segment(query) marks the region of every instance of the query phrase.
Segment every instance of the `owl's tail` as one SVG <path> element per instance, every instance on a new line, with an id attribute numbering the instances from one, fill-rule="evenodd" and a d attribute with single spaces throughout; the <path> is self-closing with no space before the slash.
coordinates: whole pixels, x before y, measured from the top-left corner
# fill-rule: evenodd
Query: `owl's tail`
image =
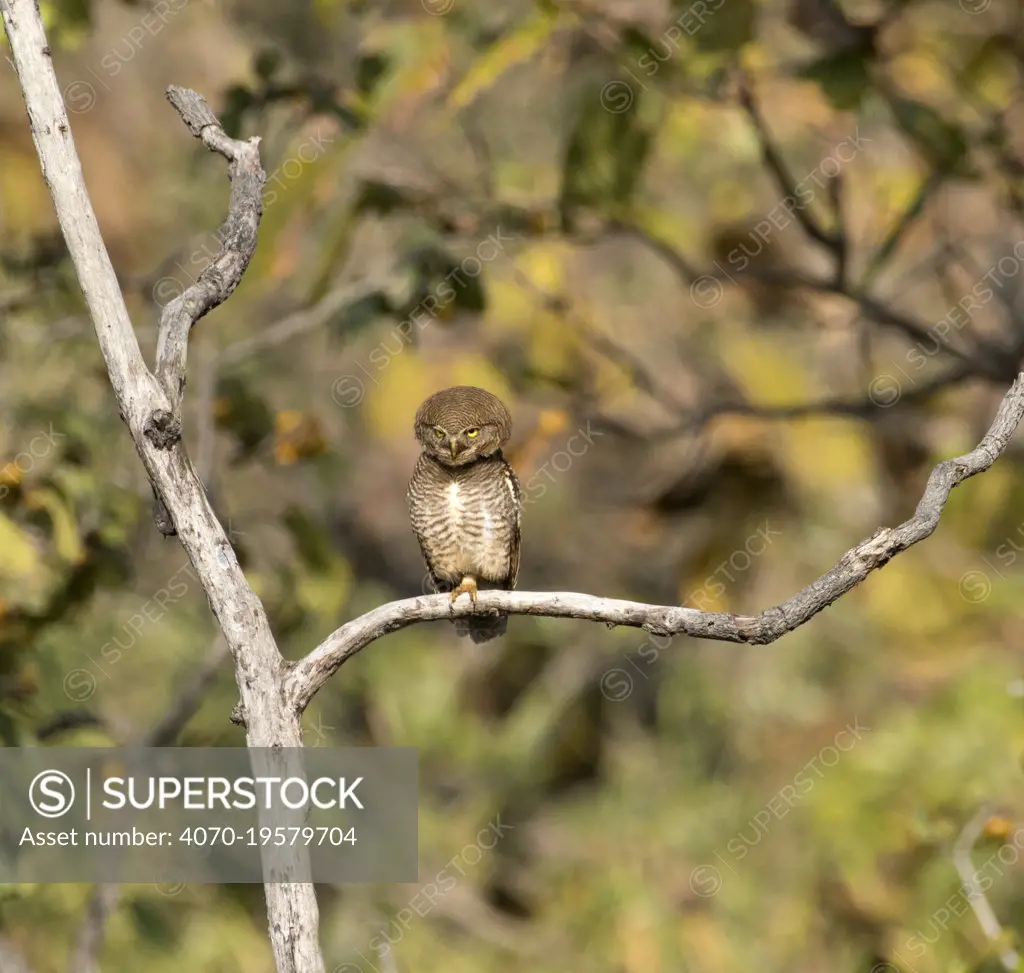
<path id="1" fill-rule="evenodd" d="M 502 636 L 507 632 L 507 616 L 480 615 L 457 618 L 453 620 L 457 636 L 462 637 L 469 636 L 474 643 L 481 644 Z"/>

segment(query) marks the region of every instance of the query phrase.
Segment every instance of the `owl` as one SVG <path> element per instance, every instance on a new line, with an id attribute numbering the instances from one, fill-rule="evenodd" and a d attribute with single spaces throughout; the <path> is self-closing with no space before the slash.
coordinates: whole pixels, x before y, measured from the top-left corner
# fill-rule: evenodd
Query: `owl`
<path id="1" fill-rule="evenodd" d="M 458 386 L 439 391 L 424 401 L 415 415 L 414 433 L 422 448 L 409 485 L 408 496 L 411 522 L 436 590 L 450 592 L 452 602 L 466 592 L 475 604 L 480 584 L 508 590 L 515 588 L 520 562 L 521 489 L 516 475 L 500 451 L 511 435 L 511 415 L 503 403 L 489 391 L 471 386 Z M 479 644 L 505 634 L 507 617 L 482 615 L 455 620 L 458 635 L 468 635 Z"/>

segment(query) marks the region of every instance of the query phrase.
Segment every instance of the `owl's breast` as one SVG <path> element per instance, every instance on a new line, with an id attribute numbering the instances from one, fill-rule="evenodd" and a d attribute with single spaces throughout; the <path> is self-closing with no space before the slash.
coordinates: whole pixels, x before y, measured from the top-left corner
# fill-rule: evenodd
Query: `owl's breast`
<path id="1" fill-rule="evenodd" d="M 427 471 L 419 478 L 414 476 L 409 493 L 412 523 L 433 571 L 457 582 L 463 575 L 470 574 L 481 580 L 501 582 L 508 576 L 512 534 L 516 526 L 515 511 L 510 509 L 504 479 L 499 470 L 465 468 L 456 473 Z"/>
<path id="2" fill-rule="evenodd" d="M 464 514 L 464 510 L 466 499 L 464 491 L 460 491 L 460 485 L 458 481 L 454 481 L 449 484 L 446 494 L 447 505 L 446 515 L 451 519 L 454 524 L 458 524 Z"/>

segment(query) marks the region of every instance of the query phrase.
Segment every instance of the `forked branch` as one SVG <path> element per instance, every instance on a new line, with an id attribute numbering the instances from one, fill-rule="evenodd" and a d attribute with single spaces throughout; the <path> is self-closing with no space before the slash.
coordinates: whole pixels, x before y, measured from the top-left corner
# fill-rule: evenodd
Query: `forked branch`
<path id="1" fill-rule="evenodd" d="M 170 85 L 166 95 L 194 136 L 201 139 L 206 147 L 228 159 L 231 189 L 229 213 L 217 236 L 221 246 L 218 253 L 196 282 L 165 306 L 161 315 L 157 351 L 156 376 L 171 402 L 175 422 L 180 427 L 178 413 L 185 384 L 188 339 L 191 329 L 199 319 L 227 299 L 238 285 L 255 250 L 259 223 L 262 213 L 262 196 L 265 174 L 260 163 L 258 136 L 245 142 L 229 138 L 203 97 L 190 89 Z"/>
<path id="2" fill-rule="evenodd" d="M 231 294 L 239 282 L 255 248 L 263 179 L 257 143 L 230 140 L 199 94 L 174 88 L 168 95 L 190 128 L 209 148 L 229 158 L 232 183 L 230 214 L 222 232 L 224 246 L 212 265 L 163 315 L 155 375 L 146 367 L 88 195 L 61 92 L 54 70 L 37 0 L 0 0 L 0 7 L 43 172 L 92 319 L 120 411 L 151 482 L 164 517 L 162 528 L 175 531 L 204 589 L 231 652 L 251 747 L 291 748 L 301 745 L 301 726 L 281 701 L 283 665 L 263 606 L 248 582 L 181 441 L 180 407 L 188 333 L 196 320 Z M 318 941 L 318 908 L 307 859 L 272 875 L 265 888 L 270 937 L 278 973 L 323 973 L 324 965 Z"/>

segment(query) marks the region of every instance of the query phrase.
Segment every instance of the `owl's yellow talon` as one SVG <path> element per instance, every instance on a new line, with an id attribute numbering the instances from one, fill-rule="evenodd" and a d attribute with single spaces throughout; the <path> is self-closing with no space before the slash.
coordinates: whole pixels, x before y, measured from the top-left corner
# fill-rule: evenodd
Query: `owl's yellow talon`
<path id="1" fill-rule="evenodd" d="M 471 601 L 475 604 L 477 600 L 477 586 L 475 578 L 471 576 L 465 576 L 459 586 L 454 589 L 451 593 L 451 602 L 454 603 L 461 594 L 466 593 L 470 595 Z"/>

